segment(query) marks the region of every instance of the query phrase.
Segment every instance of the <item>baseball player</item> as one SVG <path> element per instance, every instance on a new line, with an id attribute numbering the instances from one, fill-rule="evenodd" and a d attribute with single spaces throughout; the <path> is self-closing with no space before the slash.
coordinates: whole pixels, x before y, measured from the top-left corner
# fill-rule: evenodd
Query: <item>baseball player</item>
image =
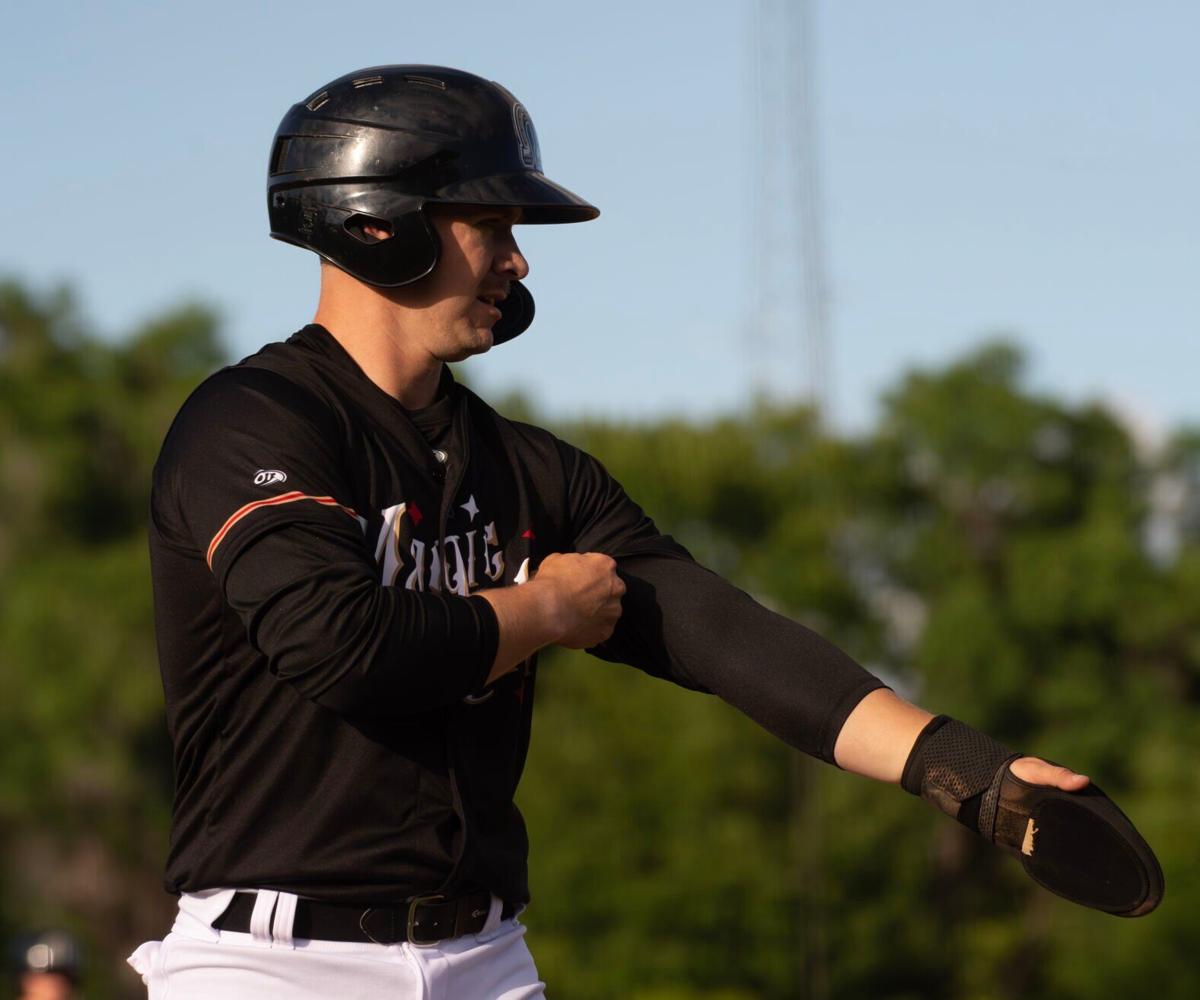
<path id="1" fill-rule="evenodd" d="M 167 435 L 154 475 L 150 539 L 159 651 L 178 784 L 165 884 L 180 900 L 172 932 L 130 956 L 155 998 L 393 997 L 516 1000 L 544 995 L 518 916 L 528 901 L 526 831 L 513 799 L 529 743 L 538 650 L 553 645 L 581 648 L 730 702 L 790 745 L 849 770 L 906 787 L 1018 857 L 1035 880 L 1078 902 L 1128 916 L 1149 911 L 1162 895 L 1162 875 L 1147 845 L 1106 796 L 1071 770 L 1014 753 L 965 724 L 916 709 L 820 636 L 764 608 L 695 561 L 653 523 L 596 459 L 539 428 L 505 419 L 452 378 L 446 366 L 521 335 L 535 314 L 514 225 L 587 221 L 598 209 L 544 176 L 537 136 L 528 112 L 505 88 L 464 72 L 433 66 L 381 66 L 343 76 L 289 109 L 270 154 L 268 197 L 272 236 L 321 255 L 321 295 L 314 323 L 207 379 L 186 402 Z"/>

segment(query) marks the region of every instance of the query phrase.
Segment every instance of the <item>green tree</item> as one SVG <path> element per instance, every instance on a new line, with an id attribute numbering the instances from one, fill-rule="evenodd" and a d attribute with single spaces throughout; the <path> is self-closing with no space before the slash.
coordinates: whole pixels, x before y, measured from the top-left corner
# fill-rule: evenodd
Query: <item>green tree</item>
<path id="1" fill-rule="evenodd" d="M 1105 995 L 1097 984 L 1152 979 L 1165 995 L 1188 995 L 1195 984 L 1160 971 L 1180 964 L 1195 924 L 1189 847 L 1169 818 L 1196 795 L 1187 753 L 1195 727 L 1195 548 L 1190 539 L 1170 567 L 1151 559 L 1144 542 L 1151 465 L 1112 416 L 1096 406 L 1071 407 L 1025 390 L 1020 351 L 998 343 L 934 372 L 912 372 L 888 395 L 879 428 L 859 441 L 830 440 L 803 411 L 767 410 L 706 425 L 576 426 L 564 434 L 598 454 L 658 521 L 707 562 L 776 607 L 818 628 L 929 708 L 957 715 L 1028 751 L 1059 758 L 1087 771 L 1127 806 L 1162 855 L 1171 887 L 1169 902 L 1149 920 L 1126 922 L 1071 906 L 1034 887 L 1009 860 L 905 794 L 804 763 L 719 704 L 582 658 L 553 659 L 543 673 L 532 762 L 520 799 L 531 820 L 535 901 L 528 918 L 543 970 L 561 997 L 644 996 L 1032 997 Z"/>
<path id="2" fill-rule="evenodd" d="M 1168 898 L 1151 918 L 1126 922 L 1072 906 L 1034 887 L 1010 861 L 911 797 L 800 757 L 721 702 L 576 653 L 550 651 L 540 674 L 532 756 L 518 799 L 531 827 L 533 904 L 526 915 L 538 964 L 558 999 L 737 1000 L 807 997 L 883 998 L 1189 996 L 1200 990 L 1190 952 L 1200 921 L 1200 873 L 1193 857 L 1200 818 L 1200 708 L 1200 434 L 1182 429 L 1160 453 L 1142 452 L 1110 413 L 1029 392 L 1019 350 L 995 343 L 938 370 L 911 372 L 887 394 L 878 427 L 856 439 L 829 435 L 804 407 L 761 404 L 748 413 L 704 422 L 578 423 L 559 430 L 601 458 L 650 514 L 705 562 L 771 606 L 818 629 L 915 700 L 980 726 L 1015 746 L 1081 767 L 1123 803 L 1158 851 L 1167 873 Z M 115 341 L 96 337 L 65 290 L 37 293 L 12 281 L 0 284 L 0 777 L 0 915 L 8 929 L 46 921 L 74 926 L 94 950 L 89 996 L 138 995 L 122 959 L 131 946 L 167 927 L 172 902 L 160 889 L 172 777 L 155 656 L 145 537 L 149 473 L 165 429 L 186 393 L 223 360 L 214 315 L 197 305 L 174 310 Z"/>
<path id="3" fill-rule="evenodd" d="M 119 977 L 117 962 L 133 942 L 158 934 L 169 919 L 170 901 L 160 889 L 172 780 L 153 636 L 145 531 L 150 470 L 167 424 L 187 392 L 221 360 L 214 316 L 196 305 L 173 310 L 115 343 L 90 333 L 71 297 L 64 289 L 38 294 L 11 281 L 0 284 L 0 494 L 6 514 L 0 525 L 0 811 L 5 864 L 1 910 L 10 928 L 48 923 L 72 925 L 98 957 L 88 995 L 111 996 Z"/>

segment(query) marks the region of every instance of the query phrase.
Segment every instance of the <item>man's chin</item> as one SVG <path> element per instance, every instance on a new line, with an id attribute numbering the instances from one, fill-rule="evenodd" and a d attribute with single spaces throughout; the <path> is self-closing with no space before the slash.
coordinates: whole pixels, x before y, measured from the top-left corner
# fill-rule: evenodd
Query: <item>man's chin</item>
<path id="1" fill-rule="evenodd" d="M 463 344 L 454 355 L 443 359 L 450 362 L 459 362 L 476 355 L 487 353 L 494 345 L 493 333 L 491 327 L 478 327 L 473 329 L 473 335 L 469 344 Z"/>

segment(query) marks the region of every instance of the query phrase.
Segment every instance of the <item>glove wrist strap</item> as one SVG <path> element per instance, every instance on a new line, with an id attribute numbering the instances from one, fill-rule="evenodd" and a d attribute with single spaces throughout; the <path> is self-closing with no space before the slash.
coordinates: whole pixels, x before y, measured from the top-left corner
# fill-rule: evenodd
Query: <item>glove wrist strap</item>
<path id="1" fill-rule="evenodd" d="M 961 722 L 943 715 L 935 718 L 922 730 L 914 744 L 902 774 L 901 786 L 912 794 L 920 796 L 940 810 L 992 841 L 1001 784 L 1010 762 L 1020 756 L 987 735 Z"/>

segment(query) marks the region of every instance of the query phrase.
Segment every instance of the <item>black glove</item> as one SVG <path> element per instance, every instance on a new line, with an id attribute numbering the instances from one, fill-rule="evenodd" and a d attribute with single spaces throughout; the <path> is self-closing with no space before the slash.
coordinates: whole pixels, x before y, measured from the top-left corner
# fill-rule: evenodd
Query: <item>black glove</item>
<path id="1" fill-rule="evenodd" d="M 1029 783 L 1010 773 L 1011 762 L 1022 756 L 968 725 L 939 715 L 922 730 L 907 760 L 901 781 L 904 789 L 923 798 L 997 846 L 1018 857 L 1028 875 L 1045 888 L 1074 902 L 1121 916 L 1141 916 L 1153 910 L 1163 898 L 1164 884 L 1162 870 L 1152 850 L 1120 809 L 1094 783 L 1077 792 Z"/>

